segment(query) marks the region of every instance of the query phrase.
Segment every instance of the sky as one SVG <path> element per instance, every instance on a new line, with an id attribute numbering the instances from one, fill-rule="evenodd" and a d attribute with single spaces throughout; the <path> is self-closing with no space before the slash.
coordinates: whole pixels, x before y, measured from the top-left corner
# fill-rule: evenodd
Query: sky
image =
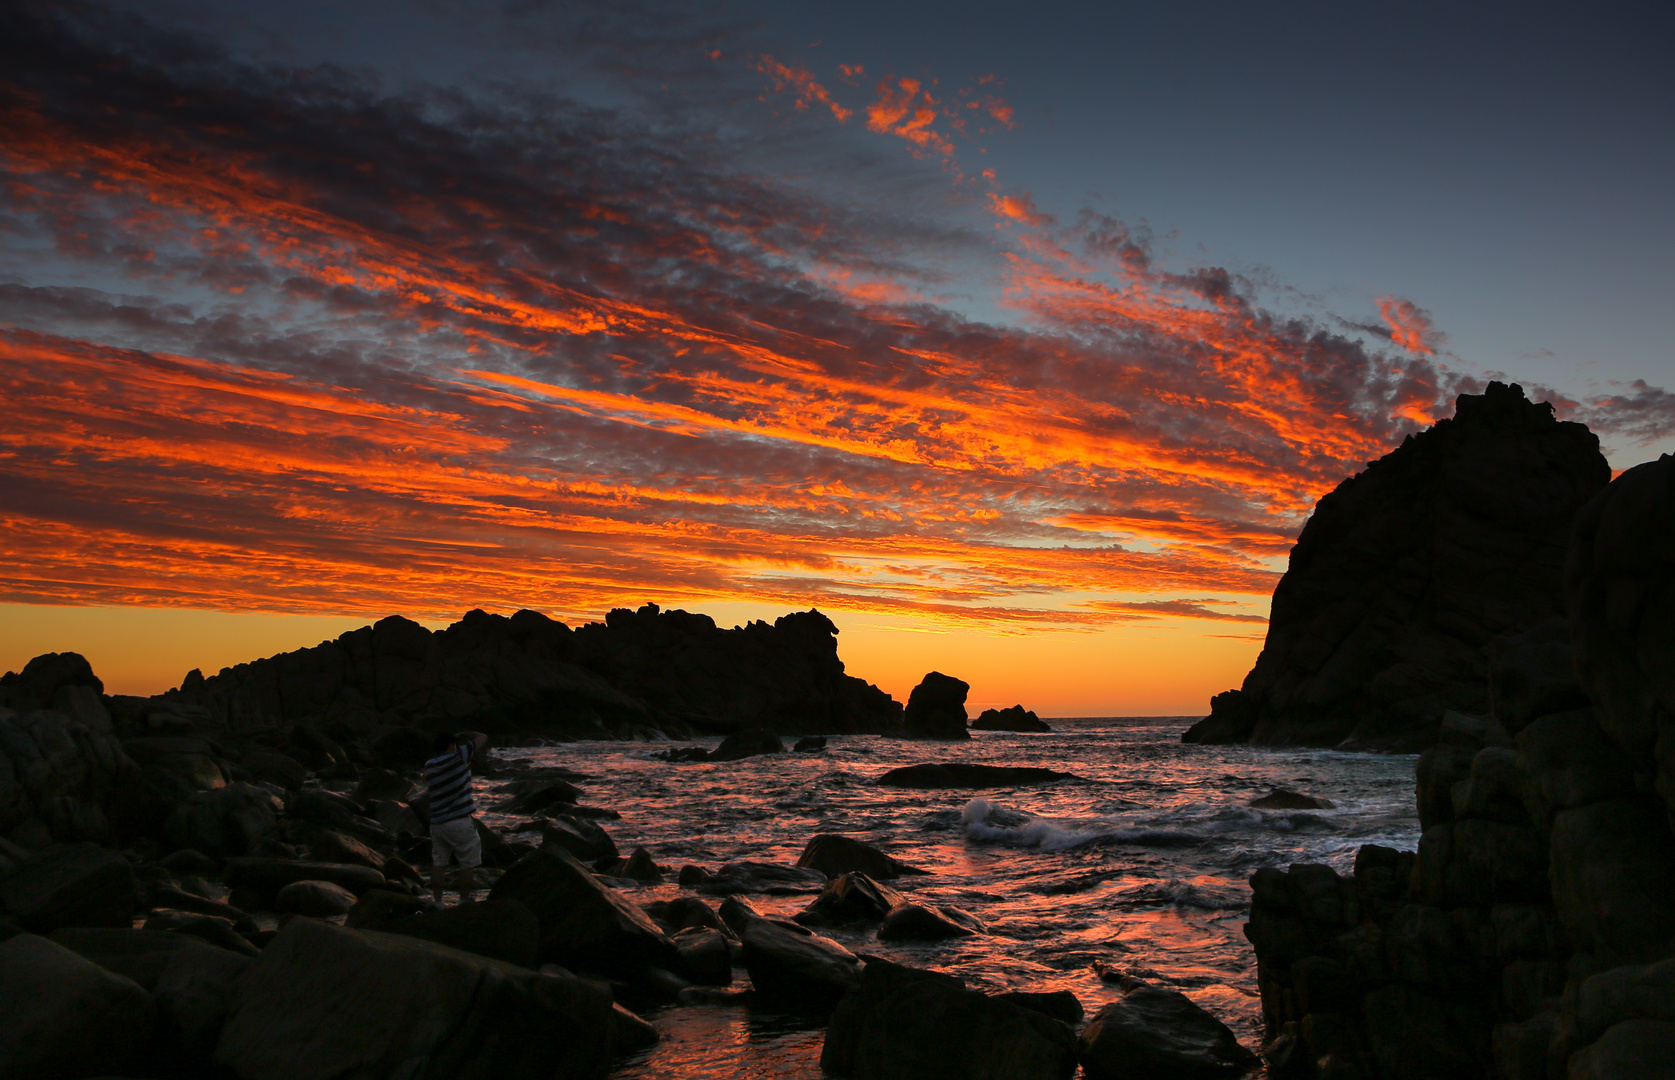
<path id="1" fill-rule="evenodd" d="M 1270 595 L 1314 500 L 1497 377 L 1595 429 L 1618 470 L 1675 448 L 1675 372 L 1665 328 L 1675 236 L 1675 92 L 1669 16 L 1648 6 L 1237 4 L 667 4 L 208 2 L 0 4 L 0 370 L 9 420 L 0 430 L 0 670 L 67 648 L 87 654 L 111 692 L 158 693 L 184 675 L 304 646 L 395 612 L 440 628 L 467 610 L 539 609 L 574 625 L 648 602 L 712 613 L 723 626 L 816 606 L 833 617 L 848 670 L 902 698 L 932 668 L 972 682 L 971 708 L 1021 703 L 1045 715 L 1202 714 L 1210 695 L 1239 683 L 1261 646 Z"/>

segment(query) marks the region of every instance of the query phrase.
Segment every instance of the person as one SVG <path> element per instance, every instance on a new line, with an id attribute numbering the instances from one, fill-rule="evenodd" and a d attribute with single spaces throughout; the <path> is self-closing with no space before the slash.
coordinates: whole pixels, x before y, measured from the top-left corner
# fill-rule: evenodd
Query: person
<path id="1" fill-rule="evenodd" d="M 459 863 L 456 883 L 462 904 L 471 902 L 474 888 L 474 869 L 481 864 L 481 845 L 474 818 L 475 809 L 471 785 L 471 762 L 487 745 L 487 736 L 478 732 L 439 733 L 433 745 L 433 755 L 423 766 L 429 801 L 430 831 L 432 842 L 431 892 L 436 904 L 442 905 L 447 867 L 451 856 Z"/>

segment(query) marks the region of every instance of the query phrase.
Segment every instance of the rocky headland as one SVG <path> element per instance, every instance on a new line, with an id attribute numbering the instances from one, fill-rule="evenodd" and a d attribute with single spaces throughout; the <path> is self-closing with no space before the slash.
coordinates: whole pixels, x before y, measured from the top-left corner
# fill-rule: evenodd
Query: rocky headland
<path id="1" fill-rule="evenodd" d="M 1216 695 L 1209 715 L 1182 737 L 1193 742 L 1336 746 L 1345 749 L 1415 751 L 1437 741 L 1444 712 L 1486 713 L 1493 693 L 1486 675 L 1492 654 L 1543 644 L 1542 628 L 1564 618 L 1564 557 L 1578 513 L 1611 479 L 1596 438 L 1583 424 L 1556 421 L 1550 404 L 1529 402 L 1520 387 L 1491 382 L 1484 394 L 1459 396 L 1455 415 L 1414 436 L 1321 499 L 1291 552 L 1289 566 L 1274 592 L 1266 644 L 1241 688 Z"/>
<path id="2" fill-rule="evenodd" d="M 1675 1075 L 1675 457 L 1628 469 L 1577 513 L 1563 577 L 1569 633 L 1544 632 L 1494 665 L 1485 679 L 1486 715 L 1450 714 L 1417 764 L 1416 801 L 1423 831 L 1417 853 L 1363 847 L 1349 877 L 1315 864 L 1260 870 L 1252 879 L 1254 902 L 1247 931 L 1258 959 L 1271 1077 L 1284 1078 L 1595 1080 Z"/>

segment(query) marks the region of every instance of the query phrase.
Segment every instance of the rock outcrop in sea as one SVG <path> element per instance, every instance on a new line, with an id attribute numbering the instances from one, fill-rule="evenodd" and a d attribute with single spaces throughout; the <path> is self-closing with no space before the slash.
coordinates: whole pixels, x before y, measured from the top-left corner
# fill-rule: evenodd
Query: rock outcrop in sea
<path id="1" fill-rule="evenodd" d="M 1275 1079 L 1336 1077 L 1396 1080 L 1494 1076 L 1506 1080 L 1675 1076 L 1675 456 L 1625 471 L 1578 513 L 1564 578 L 1575 664 L 1549 628 L 1507 655 L 1489 674 L 1503 690 L 1488 717 L 1450 714 L 1438 742 L 1419 758 L 1415 793 L 1423 832 L 1417 853 L 1362 847 L 1348 879 L 1319 864 L 1263 869 L 1252 878 L 1254 901 L 1247 933 L 1258 958 L 1270 1073 Z M 1529 649 L 1551 661 L 1540 679 L 1530 679 Z M 1567 669 L 1577 676 L 1567 689 L 1559 686 Z"/>
<path id="2" fill-rule="evenodd" d="M 1275 590 L 1266 644 L 1241 688 L 1216 695 L 1209 715 L 1182 736 L 1188 742 L 1339 746 L 1348 749 L 1417 750 L 1437 740 L 1444 711 L 1483 713 L 1491 706 L 1486 664 L 1496 646 L 1564 615 L 1563 559 L 1576 514 L 1611 478 L 1597 439 L 1583 424 L 1555 420 L 1551 404 L 1528 402 L 1521 387 L 1490 383 L 1484 394 L 1458 396 L 1455 415 L 1414 436 L 1321 499 L 1291 553 L 1289 567 Z"/>
<path id="3" fill-rule="evenodd" d="M 195 674 L 160 699 L 118 699 L 119 709 L 146 723 L 157 716 L 159 730 L 195 724 L 240 731 L 302 724 L 364 734 L 399 726 L 441 731 L 469 727 L 498 737 L 511 734 L 559 738 L 638 738 L 761 729 L 799 734 L 895 731 L 902 707 L 878 688 L 847 674 L 837 654 L 836 627 L 817 609 L 723 630 L 709 616 L 647 605 L 637 610 L 613 609 L 604 622 L 574 628 L 528 609 L 507 617 L 475 611 L 437 632 L 397 615 L 316 646 L 238 665 L 206 679 Z"/>

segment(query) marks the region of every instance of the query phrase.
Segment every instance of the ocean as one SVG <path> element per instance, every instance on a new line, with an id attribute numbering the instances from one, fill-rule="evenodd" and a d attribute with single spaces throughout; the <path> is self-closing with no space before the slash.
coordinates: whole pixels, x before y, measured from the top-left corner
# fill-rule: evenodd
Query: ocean
<path id="1" fill-rule="evenodd" d="M 637 903 L 675 896 L 674 872 L 689 862 L 713 869 L 738 859 L 794 864 L 810 836 L 834 832 L 869 842 L 932 874 L 890 883 L 907 895 L 965 909 L 988 925 L 984 935 L 936 943 L 879 943 L 870 931 L 820 930 L 852 950 L 953 973 L 983 990 L 1073 991 L 1090 1015 L 1122 993 L 1094 965 L 1182 992 L 1222 1019 L 1254 1051 L 1262 1040 L 1254 954 L 1242 932 L 1249 910 L 1248 877 L 1260 867 L 1319 861 L 1347 873 L 1359 845 L 1374 843 L 1410 850 L 1417 846 L 1413 756 L 1181 744 L 1178 736 L 1196 717 L 1051 718 L 1052 734 L 974 732 L 969 743 L 918 742 L 870 736 L 831 736 L 825 751 L 755 757 L 728 763 L 671 763 L 651 756 L 673 744 L 580 742 L 496 752 L 586 773 L 584 802 L 620 811 L 621 821 L 603 821 L 624 855 L 641 845 L 669 872 L 670 883 L 632 888 Z M 665 1038 L 615 1071 L 613 1077 L 818 1080 L 822 1030 L 816 1022 L 729 1003 L 670 1007 L 645 1013 Z M 1045 785 L 985 790 L 908 790 L 878 787 L 872 781 L 897 766 L 950 761 L 1052 768 L 1078 777 Z M 1265 811 L 1246 804 L 1279 786 L 1332 801 L 1332 810 Z M 813 896 L 750 897 L 759 910 L 788 918 Z M 495 781 L 479 781 L 479 807 L 493 803 Z M 518 820 L 484 812 L 488 824 L 509 825 Z M 719 738 L 680 744 L 713 747 Z"/>

